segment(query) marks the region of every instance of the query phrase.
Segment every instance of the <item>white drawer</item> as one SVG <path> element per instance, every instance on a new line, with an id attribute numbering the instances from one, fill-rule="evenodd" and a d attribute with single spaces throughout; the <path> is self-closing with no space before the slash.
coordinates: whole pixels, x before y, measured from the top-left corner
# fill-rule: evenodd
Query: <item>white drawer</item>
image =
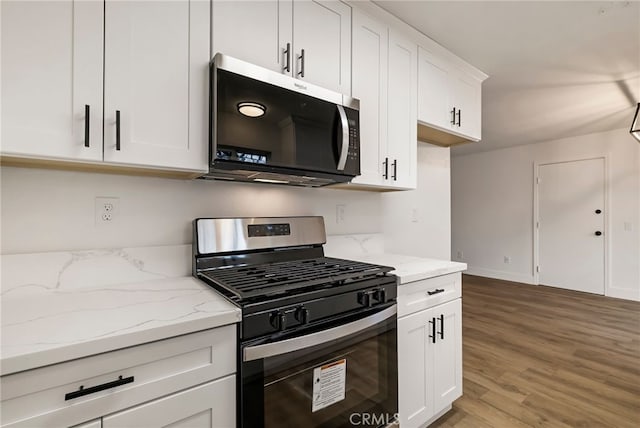
<path id="1" fill-rule="evenodd" d="M 434 306 L 461 297 L 461 273 L 459 272 L 404 284 L 398 286 L 398 294 L 397 298 L 398 312 L 398 317 L 402 317 Z"/>
<path id="2" fill-rule="evenodd" d="M 234 373 L 236 369 L 236 325 L 222 327 L 105 353 L 1 377 L 1 425 L 14 427 L 47 427 L 70 426 L 151 400 L 171 393 Z M 81 387 L 85 390 L 119 380 L 119 376 L 124 380 L 132 378 L 132 382 L 65 400 L 67 394 L 79 391 Z"/>

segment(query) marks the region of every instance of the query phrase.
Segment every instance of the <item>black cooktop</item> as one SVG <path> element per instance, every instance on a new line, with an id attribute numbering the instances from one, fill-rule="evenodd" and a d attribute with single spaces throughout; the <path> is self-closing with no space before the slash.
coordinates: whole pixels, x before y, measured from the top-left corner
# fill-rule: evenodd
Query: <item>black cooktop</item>
<path id="1" fill-rule="evenodd" d="M 204 279 L 234 302 L 243 303 L 268 300 L 281 295 L 294 295 L 321 288 L 345 285 L 355 281 L 383 276 L 394 268 L 354 261 L 325 257 L 295 260 L 258 264 L 226 266 L 199 272 L 199 276 Z"/>

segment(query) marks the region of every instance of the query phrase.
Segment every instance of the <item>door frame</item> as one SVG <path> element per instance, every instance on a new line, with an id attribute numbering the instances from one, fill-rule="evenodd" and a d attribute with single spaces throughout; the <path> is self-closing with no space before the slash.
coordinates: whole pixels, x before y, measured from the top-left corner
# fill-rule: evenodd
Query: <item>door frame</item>
<path id="1" fill-rule="evenodd" d="M 585 157 L 563 157 L 546 161 L 535 161 L 533 169 L 533 214 L 532 218 L 533 242 L 533 256 L 532 265 L 533 281 L 534 285 L 540 285 L 538 268 L 540 260 L 539 224 L 540 220 L 539 205 L 539 184 L 538 180 L 540 172 L 540 167 L 546 165 L 599 159 L 603 159 L 604 163 L 604 219 L 603 223 L 604 249 L 604 295 L 609 297 L 610 275 L 609 263 L 610 259 L 610 246 L 609 231 L 611 230 L 610 223 L 611 216 L 609 214 L 611 208 L 609 195 L 610 191 L 609 162 L 609 154 L 605 153 L 604 154 Z"/>

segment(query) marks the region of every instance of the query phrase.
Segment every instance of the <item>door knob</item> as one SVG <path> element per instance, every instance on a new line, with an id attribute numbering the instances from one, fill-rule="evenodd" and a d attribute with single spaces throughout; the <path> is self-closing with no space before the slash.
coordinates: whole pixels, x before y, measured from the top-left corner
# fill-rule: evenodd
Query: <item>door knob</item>
<path id="1" fill-rule="evenodd" d="M 601 214 L 599 213 L 603 212 L 599 209 L 595 210 L 596 215 L 597 214 Z"/>
<path id="2" fill-rule="evenodd" d="M 596 231 L 595 234 L 597 236 L 601 236 L 602 234 L 602 232 L 600 231 Z"/>

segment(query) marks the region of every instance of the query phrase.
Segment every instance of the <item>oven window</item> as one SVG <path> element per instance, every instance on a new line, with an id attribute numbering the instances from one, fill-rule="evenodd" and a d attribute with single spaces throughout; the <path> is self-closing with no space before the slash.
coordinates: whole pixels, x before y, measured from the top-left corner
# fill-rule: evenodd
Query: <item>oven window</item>
<path id="1" fill-rule="evenodd" d="M 262 408 L 263 425 L 267 428 L 288 426 L 307 427 L 383 426 L 392 421 L 397 411 L 397 382 L 396 321 L 394 316 L 392 320 L 388 320 L 340 340 L 260 360 L 261 376 L 256 373 L 252 387 L 257 390 L 257 378 L 261 379 L 261 406 L 251 406 L 251 402 L 244 402 L 245 412 Z M 258 394 L 247 394 L 256 400 Z"/>

